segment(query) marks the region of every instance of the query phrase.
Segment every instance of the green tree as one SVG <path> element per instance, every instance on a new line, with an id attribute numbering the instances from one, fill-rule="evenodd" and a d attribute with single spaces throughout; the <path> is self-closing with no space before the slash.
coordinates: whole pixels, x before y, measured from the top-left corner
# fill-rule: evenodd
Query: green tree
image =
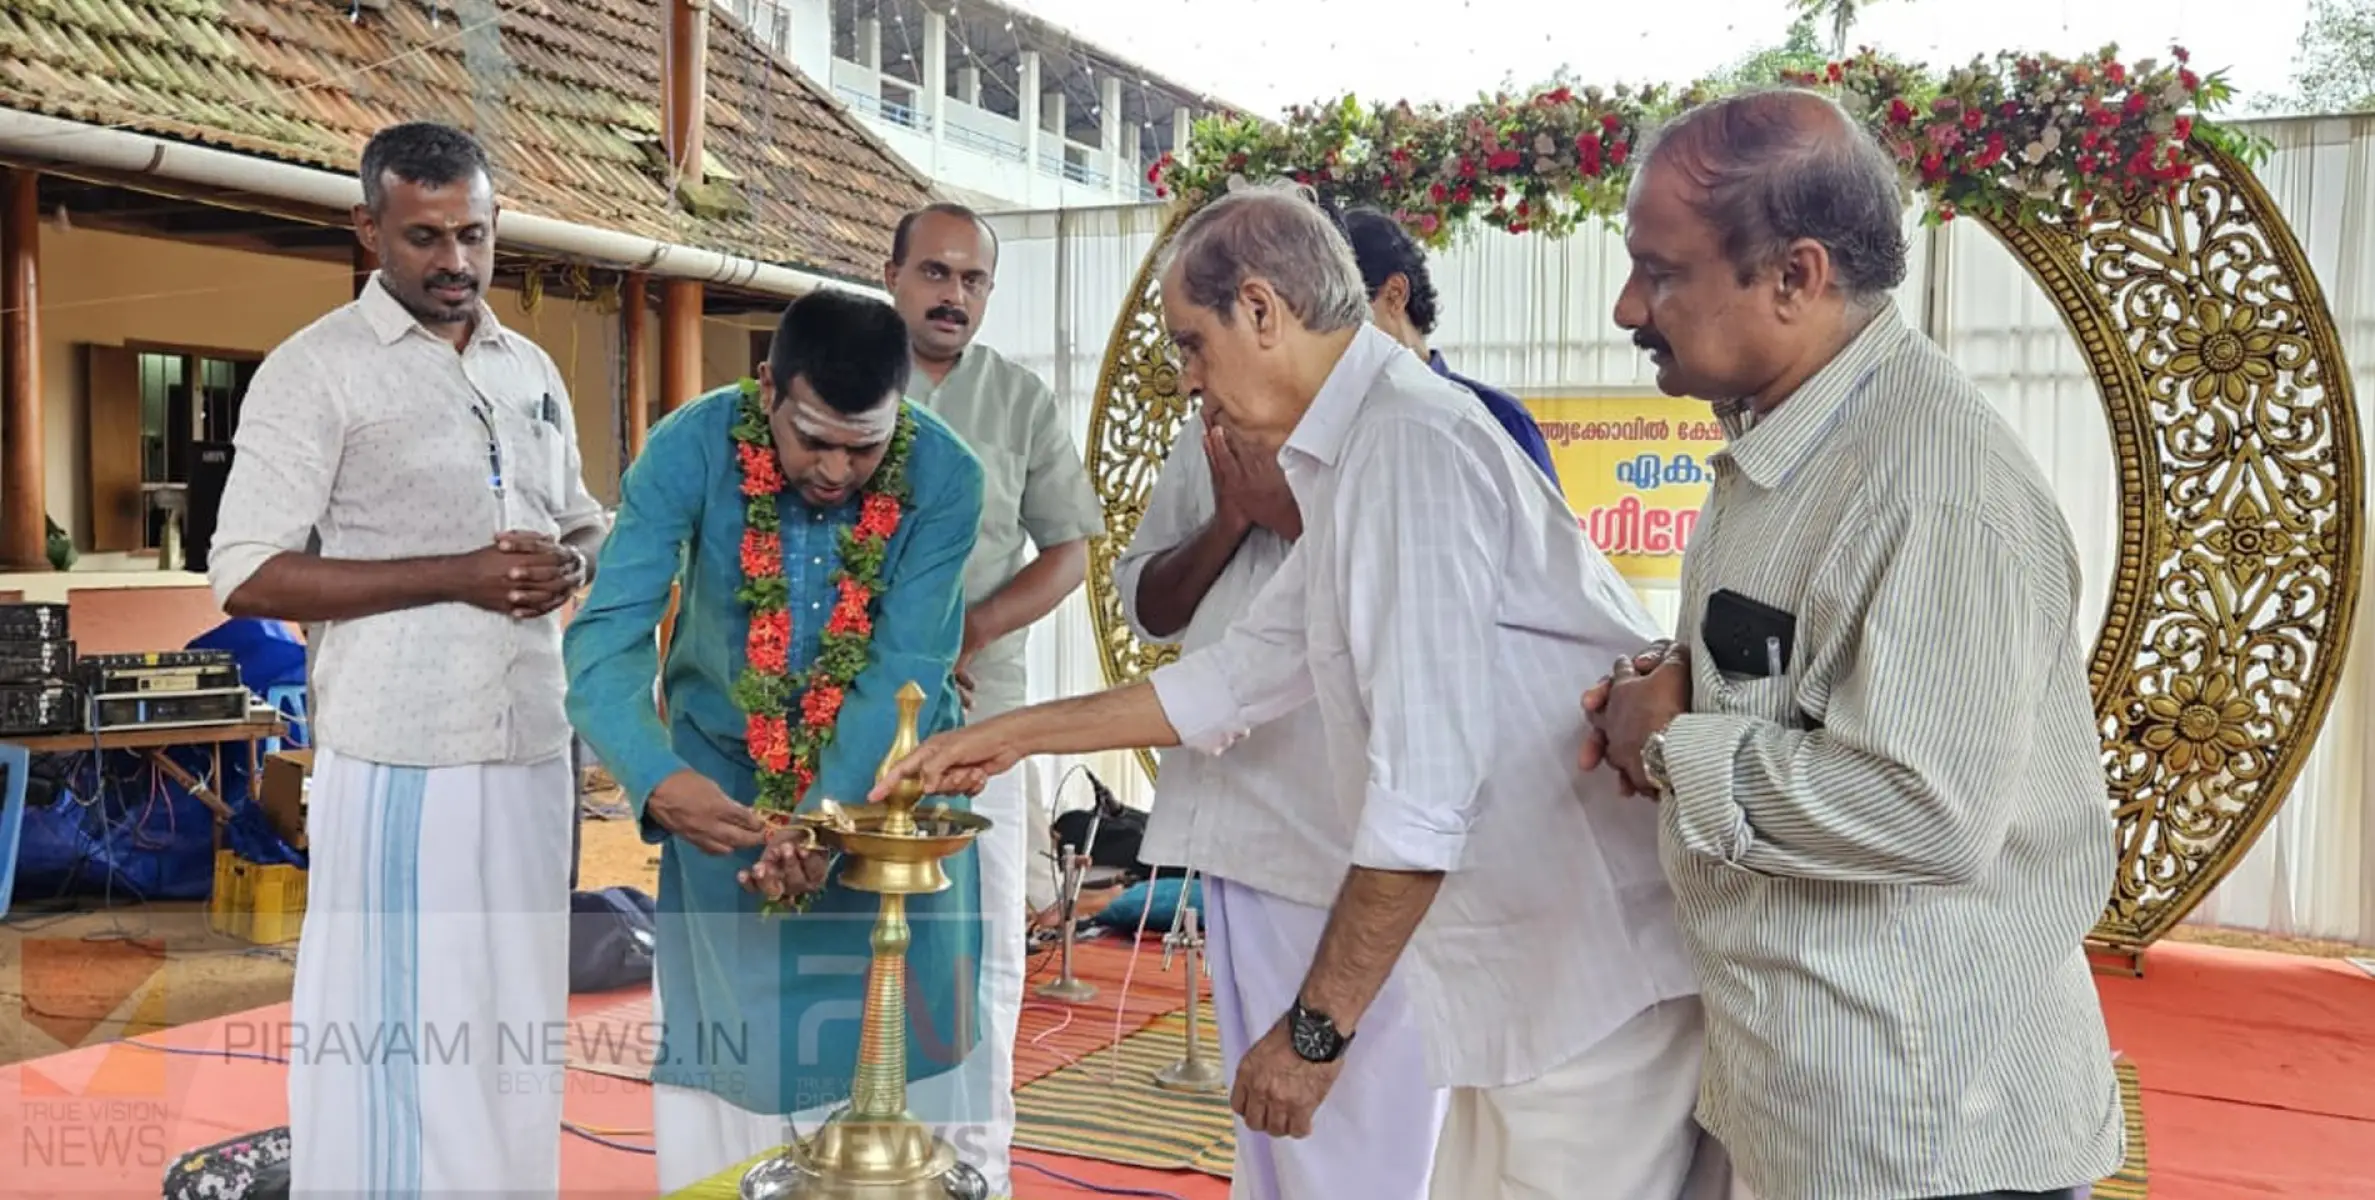
<path id="1" fill-rule="evenodd" d="M 1782 43 L 1755 51 L 1711 76 L 1708 82 L 1727 90 L 1776 85 L 1786 72 L 1820 72 L 1829 60 L 1820 42 L 1814 15 L 1801 13 L 1790 25 Z"/>
<path id="2" fill-rule="evenodd" d="M 1864 10 L 1882 0 L 1788 0 L 1792 9 L 1815 22 L 1829 24 L 1832 43 L 1830 48 L 1831 58 L 1842 59 L 1847 56 L 1851 29 L 1857 16 Z"/>
<path id="3" fill-rule="evenodd" d="M 2375 0 L 2312 0 L 2307 21 L 2299 42 L 2299 62 L 2293 106 L 2318 113 L 2375 111 Z"/>

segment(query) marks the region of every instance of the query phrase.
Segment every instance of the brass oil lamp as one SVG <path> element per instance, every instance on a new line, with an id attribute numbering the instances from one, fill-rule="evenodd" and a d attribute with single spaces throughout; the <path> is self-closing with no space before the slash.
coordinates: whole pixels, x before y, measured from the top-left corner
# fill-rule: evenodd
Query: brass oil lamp
<path id="1" fill-rule="evenodd" d="M 982 816 L 938 807 L 918 816 L 922 785 L 910 779 L 899 784 L 881 805 L 828 806 L 825 814 L 803 814 L 799 826 L 818 846 L 841 855 L 841 884 L 879 895 L 859 1052 L 849 1100 L 815 1132 L 749 1169 L 739 1184 L 741 1200 L 985 1200 L 988 1186 L 983 1175 L 907 1110 L 907 896 L 939 893 L 951 886 L 942 862 L 964 851 L 992 823 Z M 919 746 L 918 721 L 926 693 L 912 680 L 897 692 L 898 724 L 893 742 L 876 779 Z"/>

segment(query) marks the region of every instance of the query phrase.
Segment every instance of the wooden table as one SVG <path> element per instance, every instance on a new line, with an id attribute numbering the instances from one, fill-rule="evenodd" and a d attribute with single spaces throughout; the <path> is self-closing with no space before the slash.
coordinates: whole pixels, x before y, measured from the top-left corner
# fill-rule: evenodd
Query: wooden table
<path id="1" fill-rule="evenodd" d="M 256 780 L 260 766 L 258 748 L 264 741 L 285 735 L 287 726 L 277 717 L 227 724 L 170 728 L 137 728 L 4 739 L 36 755 L 81 753 L 99 751 L 130 751 L 144 754 L 155 768 L 172 778 L 213 811 L 218 821 L 228 821 L 232 814 L 228 805 L 206 782 L 197 779 L 163 752 L 171 748 L 201 746 L 211 748 L 214 779 L 222 778 L 222 747 L 244 742 L 248 750 L 249 780 Z"/>

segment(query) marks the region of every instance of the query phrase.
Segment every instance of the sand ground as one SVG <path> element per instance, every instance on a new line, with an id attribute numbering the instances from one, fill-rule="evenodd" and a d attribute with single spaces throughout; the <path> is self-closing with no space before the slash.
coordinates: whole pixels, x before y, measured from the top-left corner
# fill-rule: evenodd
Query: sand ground
<path id="1" fill-rule="evenodd" d="M 0 927 L 0 1064 L 287 1001 L 292 987 L 295 943 L 258 947 L 209 929 L 205 904 L 192 901 L 60 914 L 13 913 Z M 594 771 L 583 794 L 579 888 L 586 890 L 623 885 L 657 893 L 657 849 L 643 844 L 614 786 Z"/>

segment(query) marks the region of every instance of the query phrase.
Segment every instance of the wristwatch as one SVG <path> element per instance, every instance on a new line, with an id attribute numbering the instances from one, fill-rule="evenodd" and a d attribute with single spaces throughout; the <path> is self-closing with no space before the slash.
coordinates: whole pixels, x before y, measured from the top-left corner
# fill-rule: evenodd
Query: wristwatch
<path id="1" fill-rule="evenodd" d="M 1643 772 L 1649 783 L 1661 793 L 1671 793 L 1666 760 L 1667 731 L 1662 729 L 1649 735 L 1643 744 L 1642 755 Z"/>
<path id="2" fill-rule="evenodd" d="M 1354 1035 L 1339 1032 L 1332 1019 L 1309 1009 L 1298 999 L 1289 1013 L 1290 1041 L 1295 1053 L 1307 1062 L 1322 1064 L 1335 1062 L 1344 1052 Z"/>

